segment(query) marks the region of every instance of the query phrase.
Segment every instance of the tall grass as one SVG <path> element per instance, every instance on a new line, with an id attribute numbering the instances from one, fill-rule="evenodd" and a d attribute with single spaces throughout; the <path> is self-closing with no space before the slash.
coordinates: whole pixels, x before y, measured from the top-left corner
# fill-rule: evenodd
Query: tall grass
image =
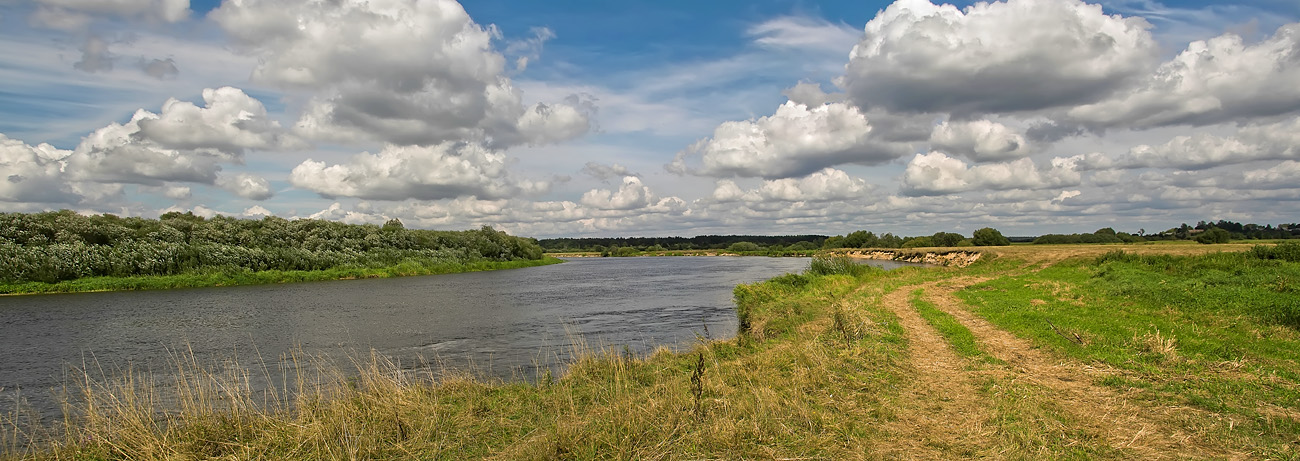
<path id="1" fill-rule="evenodd" d="M 868 265 L 858 264 L 854 259 L 844 255 L 838 254 L 821 254 L 812 258 L 807 273 L 811 275 L 846 275 L 857 277 L 880 269 Z"/>

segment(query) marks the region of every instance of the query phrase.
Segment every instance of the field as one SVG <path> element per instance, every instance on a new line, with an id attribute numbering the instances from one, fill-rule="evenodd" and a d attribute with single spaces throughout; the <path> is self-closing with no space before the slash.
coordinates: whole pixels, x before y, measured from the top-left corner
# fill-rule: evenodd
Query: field
<path id="1" fill-rule="evenodd" d="M 285 459 L 316 458 L 680 459 L 689 458 L 874 459 L 878 458 L 1145 459 L 1296 459 L 1300 452 L 1300 264 L 1283 251 L 1257 250 L 1251 245 L 1129 245 L 1017 246 L 981 249 L 985 256 L 967 268 L 909 268 L 887 271 L 817 259 L 807 272 L 735 289 L 742 332 L 733 340 L 702 341 L 686 350 L 633 357 L 621 350 L 589 350 L 560 377 L 543 376 L 535 383 L 504 383 L 452 377 L 433 383 L 375 358 L 359 360 L 360 378 L 315 379 L 285 386 L 298 397 L 296 406 L 241 390 L 241 378 L 179 364 L 185 378 L 155 389 L 146 376 L 75 383 L 68 421 L 57 427 L 26 425 L 18 412 L 6 418 L 5 450 L 12 456 L 37 458 L 140 459 L 183 458 Z M 155 392 L 177 395 L 177 407 L 158 418 Z"/>

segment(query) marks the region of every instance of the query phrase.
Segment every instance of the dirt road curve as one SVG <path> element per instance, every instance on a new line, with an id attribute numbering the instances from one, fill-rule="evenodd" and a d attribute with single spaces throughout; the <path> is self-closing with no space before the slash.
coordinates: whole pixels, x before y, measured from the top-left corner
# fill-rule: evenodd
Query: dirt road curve
<path id="1" fill-rule="evenodd" d="M 1045 427 L 1058 426 L 1058 435 L 1068 438 L 1067 446 L 1075 443 L 1107 446 L 1134 457 L 1145 459 L 1182 459 L 1195 458 L 1246 459 L 1248 455 L 1198 443 L 1198 434 L 1185 432 L 1177 422 L 1181 416 L 1198 410 L 1182 407 L 1152 407 L 1126 398 L 1111 389 L 1093 383 L 1112 371 L 1093 368 L 1035 348 L 1027 341 L 998 328 L 977 315 L 952 293 L 983 280 L 971 278 L 961 278 L 902 287 L 883 296 L 881 303 L 896 314 L 906 331 L 910 347 L 909 362 L 914 371 L 898 402 L 898 419 L 887 428 L 899 445 L 891 454 L 911 458 L 932 458 L 997 456 L 1008 447 L 1007 431 L 1000 427 L 999 408 L 1022 406 L 1041 407 L 1065 414 L 1060 419 L 1037 421 Z M 983 351 L 1006 364 L 987 363 L 958 356 L 936 329 L 920 316 L 908 298 L 915 289 L 924 289 L 923 298 L 961 322 L 977 339 Z M 1011 395 L 997 391 L 1012 387 L 1021 390 Z M 1038 415 L 1031 411 L 1018 417 Z"/>

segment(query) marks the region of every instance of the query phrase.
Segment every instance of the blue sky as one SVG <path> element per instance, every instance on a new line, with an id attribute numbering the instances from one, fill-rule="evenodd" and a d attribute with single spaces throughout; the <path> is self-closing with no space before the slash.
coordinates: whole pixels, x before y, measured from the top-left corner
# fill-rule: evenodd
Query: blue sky
<path id="1" fill-rule="evenodd" d="M 859 229 L 915 235 L 994 226 L 1012 235 L 1116 229 L 1163 229 L 1208 218 L 1269 223 L 1300 221 L 1300 180 L 1300 63 L 1285 56 L 1300 55 L 1300 4 L 1293 1 L 1211 2 L 1033 0 L 945 5 L 918 0 L 891 2 L 471 2 L 399 0 L 383 2 L 121 0 L 117 1 L 0 2 L 0 174 L 0 211 L 61 209 L 151 217 L 170 210 L 253 217 L 269 214 L 371 223 L 396 217 L 417 228 L 467 228 L 486 224 L 524 235 L 691 235 L 709 233 L 843 233 Z"/>

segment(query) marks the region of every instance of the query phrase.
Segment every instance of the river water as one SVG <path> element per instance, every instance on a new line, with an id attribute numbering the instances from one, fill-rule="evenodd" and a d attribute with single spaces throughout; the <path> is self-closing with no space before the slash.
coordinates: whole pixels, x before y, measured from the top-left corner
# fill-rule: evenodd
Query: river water
<path id="1" fill-rule="evenodd" d="M 522 269 L 430 276 L 179 290 L 0 297 L 0 412 L 14 409 L 18 402 L 48 418 L 60 414 L 54 389 L 76 382 L 88 372 L 95 377 L 112 377 L 128 369 L 162 376 L 172 372 L 179 357 L 210 369 L 235 363 L 273 375 L 287 373 L 285 356 L 297 351 L 312 357 L 357 358 L 375 352 L 405 367 L 471 370 L 480 376 L 533 380 L 542 370 L 558 370 L 568 359 L 575 341 L 643 354 L 660 346 L 687 347 L 699 338 L 733 337 L 737 324 L 732 297 L 733 286 L 806 269 L 807 258 L 719 257 L 660 257 L 656 258 L 575 258 L 562 264 Z M 872 261 L 888 269 L 902 264 L 889 261 Z"/>

